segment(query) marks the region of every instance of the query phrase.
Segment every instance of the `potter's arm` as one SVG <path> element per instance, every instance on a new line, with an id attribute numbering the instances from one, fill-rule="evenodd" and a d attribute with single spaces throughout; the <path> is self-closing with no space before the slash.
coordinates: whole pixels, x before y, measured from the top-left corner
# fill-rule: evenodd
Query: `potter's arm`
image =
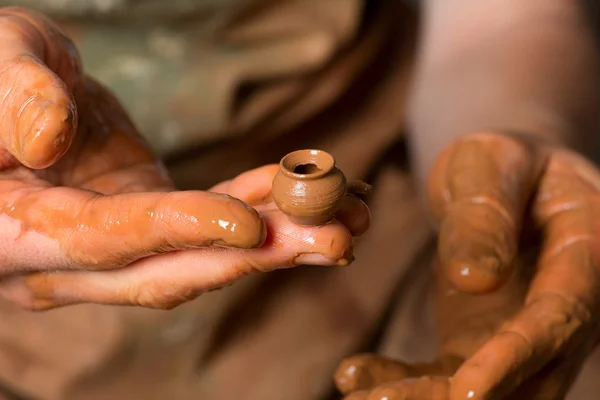
<path id="1" fill-rule="evenodd" d="M 599 55 L 590 21 L 582 1 L 564 0 L 481 0 L 475 1 L 453 0 L 426 0 L 421 50 L 410 112 L 411 146 L 420 180 L 424 181 L 440 150 L 459 135 L 484 130 L 509 131 L 517 133 L 544 135 L 550 139 L 563 141 L 577 148 L 591 148 L 590 141 L 598 130 L 599 90 Z"/>

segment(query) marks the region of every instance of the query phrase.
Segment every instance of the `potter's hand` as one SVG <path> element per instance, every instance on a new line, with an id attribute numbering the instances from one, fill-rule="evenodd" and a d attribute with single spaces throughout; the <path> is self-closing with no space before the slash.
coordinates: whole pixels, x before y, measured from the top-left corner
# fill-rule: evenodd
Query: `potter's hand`
<path id="1" fill-rule="evenodd" d="M 396 393 L 394 399 L 520 399 L 543 400 L 562 399 L 599 336 L 600 274 L 598 260 L 600 248 L 600 170 L 574 151 L 544 143 L 536 138 L 519 138 L 496 134 L 474 134 L 458 140 L 443 152 L 430 176 L 428 188 L 431 205 L 440 224 L 438 249 L 441 280 L 451 285 L 440 291 L 442 307 L 447 315 L 440 315 L 442 342 L 441 357 L 434 364 L 408 365 L 374 356 L 358 356 L 345 361 L 338 371 L 337 384 L 346 393 L 357 391 L 350 399 L 382 400 L 381 394 Z M 525 261 L 533 248 L 533 255 L 533 261 Z M 446 379 L 433 376 L 453 376 Z"/>
<path id="2" fill-rule="evenodd" d="M 563 147 L 545 143 L 537 137 L 519 139 L 497 134 L 475 134 L 458 140 L 443 153 L 433 171 L 429 184 L 430 199 L 441 224 L 438 250 L 442 273 L 457 290 L 472 294 L 498 292 L 513 273 L 527 284 L 521 308 L 498 329 L 453 375 L 450 393 L 450 400 L 501 398 L 512 393 L 517 398 L 562 399 L 586 357 L 597 341 L 599 332 L 600 304 L 600 234 L 598 220 L 600 209 L 600 172 L 597 167 L 580 155 Z M 515 262 L 518 257 L 523 259 L 532 247 L 539 249 L 539 253 L 531 263 Z M 504 300 L 508 303 L 511 299 L 508 291 Z"/>
<path id="3" fill-rule="evenodd" d="M 269 196 L 271 183 L 276 167 L 270 166 L 249 172 L 208 192 L 176 192 L 157 158 L 140 137 L 115 98 L 103 87 L 81 73 L 79 57 L 71 42 L 45 17 L 22 9 L 0 8 L 0 84 L 2 119 L 0 134 L 0 245 L 2 252 L 0 267 L 0 294 L 26 309 L 44 309 L 81 302 L 136 305 L 169 309 L 205 291 L 220 287 L 251 273 L 302 264 L 333 265 L 349 263 L 352 251 L 352 234 L 360 234 L 368 224 L 368 209 L 357 199 L 348 197 L 334 222 L 321 228 L 302 228 L 292 225 L 274 206 L 260 203 Z M 245 203 L 257 204 L 255 210 Z"/>

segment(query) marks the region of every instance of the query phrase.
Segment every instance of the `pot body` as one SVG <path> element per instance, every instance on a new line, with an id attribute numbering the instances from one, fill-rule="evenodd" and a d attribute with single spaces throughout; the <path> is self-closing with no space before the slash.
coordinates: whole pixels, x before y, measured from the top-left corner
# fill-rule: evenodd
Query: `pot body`
<path id="1" fill-rule="evenodd" d="M 312 178 L 310 175 L 292 174 L 280 170 L 274 177 L 272 195 L 277 207 L 293 222 L 300 225 L 322 225 L 333 219 L 341 204 L 342 199 L 346 192 L 346 179 L 343 173 L 336 167 L 334 167 L 324 175 Z"/>

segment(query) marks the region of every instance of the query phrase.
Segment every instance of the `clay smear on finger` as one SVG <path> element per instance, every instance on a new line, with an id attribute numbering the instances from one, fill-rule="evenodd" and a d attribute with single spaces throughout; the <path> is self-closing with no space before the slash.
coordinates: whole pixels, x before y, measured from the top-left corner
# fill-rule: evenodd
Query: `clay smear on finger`
<path id="1" fill-rule="evenodd" d="M 545 157 L 542 153 L 527 143 L 501 133 L 477 132 L 457 140 L 445 150 L 432 172 L 428 187 L 430 202 L 441 224 L 438 250 L 443 271 L 456 289 L 473 294 L 489 293 L 501 287 L 512 273 L 517 250 L 517 240 L 521 227 L 523 214 L 543 169 Z"/>
<path id="2" fill-rule="evenodd" d="M 5 194 L 0 204 L 0 214 L 20 223 L 21 233 L 16 242 L 28 232 L 36 232 L 56 242 L 64 255 L 63 268 L 84 267 L 96 269 L 112 268 L 126 264 L 146 256 L 163 252 L 215 245 L 240 248 L 256 248 L 264 242 L 266 234 L 264 222 L 257 212 L 244 203 L 229 196 L 203 192 L 139 193 L 110 196 L 92 195 L 83 191 L 67 188 L 38 188 L 30 187 Z M 51 269 L 57 266 L 45 265 Z"/>
<path id="3" fill-rule="evenodd" d="M 77 125 L 76 110 L 70 93 L 79 81 L 81 74 L 81 66 L 78 53 L 72 44 L 49 19 L 38 13 L 20 8 L 0 8 L 0 62 L 3 66 L 2 105 L 9 118 L 4 123 L 2 138 L 4 146 L 23 163 L 32 168 L 44 168 L 54 163 L 68 148 Z"/>

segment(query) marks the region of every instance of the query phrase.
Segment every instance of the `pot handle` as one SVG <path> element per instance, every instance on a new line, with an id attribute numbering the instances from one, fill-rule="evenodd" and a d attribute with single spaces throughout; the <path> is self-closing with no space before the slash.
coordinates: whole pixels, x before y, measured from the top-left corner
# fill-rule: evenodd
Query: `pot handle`
<path id="1" fill-rule="evenodd" d="M 348 194 L 354 195 L 364 200 L 369 196 L 372 191 L 372 185 L 366 183 L 360 180 L 352 180 L 347 182 L 347 188 L 346 190 Z"/>

